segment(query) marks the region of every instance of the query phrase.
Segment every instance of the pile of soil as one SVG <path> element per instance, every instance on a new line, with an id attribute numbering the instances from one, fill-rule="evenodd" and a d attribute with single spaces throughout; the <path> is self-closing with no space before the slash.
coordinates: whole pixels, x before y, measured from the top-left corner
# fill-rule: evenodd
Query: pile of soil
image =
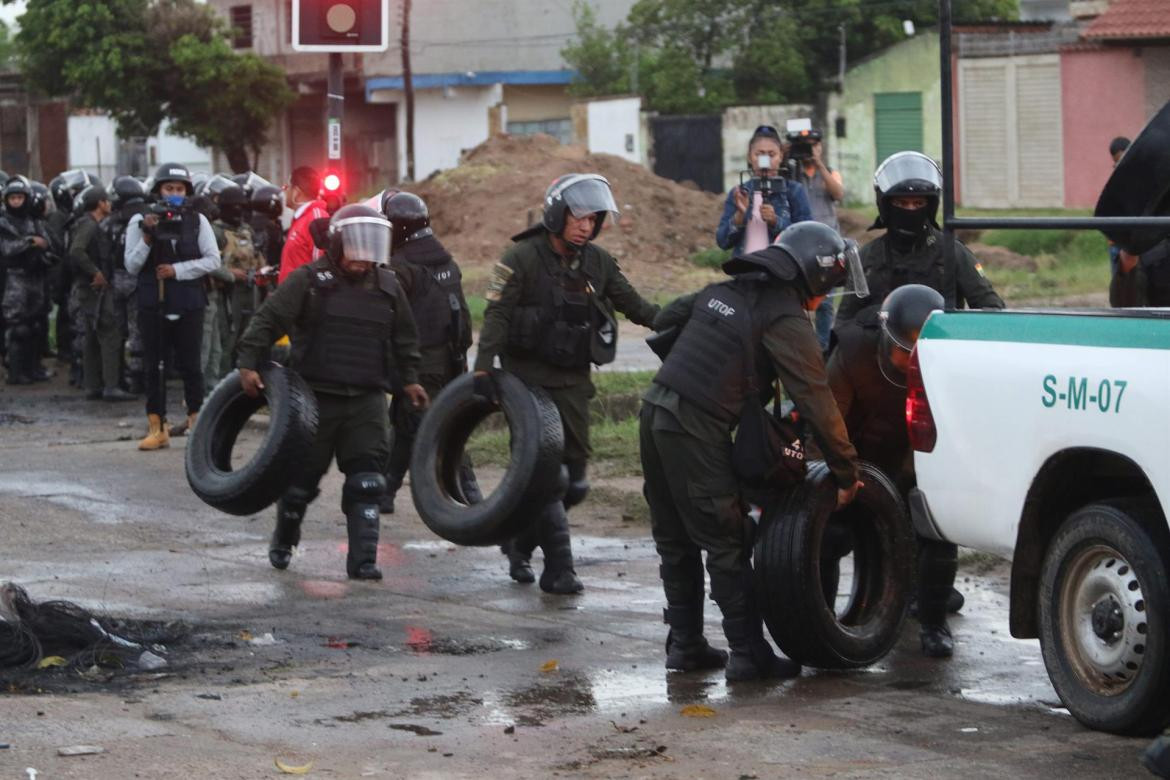
<path id="1" fill-rule="evenodd" d="M 548 135 L 516 136 L 503 135 L 492 138 L 467 153 L 459 166 L 433 175 L 414 189 L 428 203 L 435 232 L 464 269 L 484 268 L 497 261 L 510 243 L 510 237 L 541 217 L 541 200 L 548 185 L 558 176 L 572 172 L 600 173 L 610 181 L 621 215 L 616 225 L 608 221 L 596 242 L 616 257 L 630 280 L 647 291 L 681 288 L 670 281 L 697 269 L 688 259 L 693 253 L 715 247 L 715 235 L 724 197 L 658 177 L 640 165 L 609 154 L 590 154 L 581 146 L 563 145 Z M 471 292 L 482 292 L 486 273 L 470 273 L 467 286 Z"/>

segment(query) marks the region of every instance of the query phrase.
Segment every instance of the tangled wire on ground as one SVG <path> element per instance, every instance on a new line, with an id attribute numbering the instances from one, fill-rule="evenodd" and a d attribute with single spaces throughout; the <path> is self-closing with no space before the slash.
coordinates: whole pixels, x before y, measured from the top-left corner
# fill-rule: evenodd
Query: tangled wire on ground
<path id="1" fill-rule="evenodd" d="M 6 583 L 0 589 L 0 670 L 16 670 L 37 668 L 45 658 L 60 657 L 70 668 L 85 669 L 95 666 L 120 669 L 142 665 L 148 654 L 157 659 L 167 650 L 163 645 L 176 643 L 190 634 L 190 627 L 182 622 L 140 621 L 121 620 L 97 615 L 71 602 L 58 600 L 36 604 L 23 588 L 13 583 Z"/>

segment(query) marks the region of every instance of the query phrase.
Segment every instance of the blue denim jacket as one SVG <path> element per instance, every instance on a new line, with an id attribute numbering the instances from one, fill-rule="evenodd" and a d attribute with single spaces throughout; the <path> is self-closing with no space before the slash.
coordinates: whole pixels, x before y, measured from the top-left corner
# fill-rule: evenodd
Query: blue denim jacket
<path id="1" fill-rule="evenodd" d="M 783 192 L 778 187 L 772 191 L 769 201 L 776 212 L 778 218 L 775 226 L 768 226 L 769 241 L 773 241 L 783 229 L 794 223 L 812 220 L 811 208 L 804 185 L 798 182 L 785 180 Z M 716 234 L 717 245 L 724 249 L 734 249 L 737 254 L 740 250 L 745 236 L 746 224 L 737 227 L 731 222 L 736 212 L 733 187 L 728 193 Z M 757 181 L 753 179 L 745 184 L 750 196 Z"/>

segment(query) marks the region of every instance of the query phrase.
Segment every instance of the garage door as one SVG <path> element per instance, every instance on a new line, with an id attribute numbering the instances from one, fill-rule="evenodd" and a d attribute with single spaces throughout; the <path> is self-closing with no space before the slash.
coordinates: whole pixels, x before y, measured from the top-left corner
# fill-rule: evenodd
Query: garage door
<path id="1" fill-rule="evenodd" d="M 894 153 L 901 151 L 923 151 L 922 96 L 920 92 L 875 93 L 875 137 L 876 159 L 879 163 Z"/>

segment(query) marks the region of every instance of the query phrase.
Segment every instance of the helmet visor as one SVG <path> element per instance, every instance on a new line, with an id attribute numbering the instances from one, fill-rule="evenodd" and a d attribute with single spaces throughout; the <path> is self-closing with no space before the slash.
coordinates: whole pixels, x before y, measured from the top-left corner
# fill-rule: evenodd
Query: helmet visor
<path id="1" fill-rule="evenodd" d="M 250 171 L 241 185 L 247 191 L 254 191 L 260 187 L 273 186 L 272 183 L 255 173 Z"/>
<path id="2" fill-rule="evenodd" d="M 897 387 L 906 388 L 906 369 L 909 363 L 911 349 L 901 344 L 891 335 L 883 319 L 882 324 L 877 358 L 880 370 L 886 380 Z"/>
<path id="3" fill-rule="evenodd" d="M 79 169 L 63 171 L 60 175 L 61 188 L 78 192 L 90 184 L 89 180 L 85 172 Z"/>
<path id="4" fill-rule="evenodd" d="M 232 180 L 221 174 L 217 174 L 207 180 L 203 185 L 203 193 L 212 196 L 218 195 L 227 189 L 238 186 Z"/>
<path id="5" fill-rule="evenodd" d="M 562 195 L 566 205 L 575 218 L 580 219 L 599 212 L 610 212 L 616 216 L 620 213 L 617 207 L 607 180 L 599 176 L 589 176 L 569 184 L 563 191 Z"/>
<path id="6" fill-rule="evenodd" d="M 941 172 L 936 164 L 927 156 L 918 152 L 900 152 L 889 157 L 880 165 L 875 174 L 875 187 L 882 193 L 887 193 L 895 190 L 908 191 L 937 192 L 942 186 Z"/>
<path id="7" fill-rule="evenodd" d="M 842 285 L 834 288 L 828 293 L 829 297 L 834 297 L 853 294 L 859 297 L 866 297 L 869 293 L 869 288 L 861 261 L 857 242 L 852 239 L 844 239 L 845 249 L 836 255 L 817 256 L 817 261 L 823 266 L 830 264 L 843 266 L 845 277 Z"/>
<path id="8" fill-rule="evenodd" d="M 342 240 L 343 252 L 346 259 L 379 264 L 388 263 L 391 245 L 391 222 L 375 217 L 362 216 L 340 220 L 331 226 L 332 232 L 340 231 Z"/>

